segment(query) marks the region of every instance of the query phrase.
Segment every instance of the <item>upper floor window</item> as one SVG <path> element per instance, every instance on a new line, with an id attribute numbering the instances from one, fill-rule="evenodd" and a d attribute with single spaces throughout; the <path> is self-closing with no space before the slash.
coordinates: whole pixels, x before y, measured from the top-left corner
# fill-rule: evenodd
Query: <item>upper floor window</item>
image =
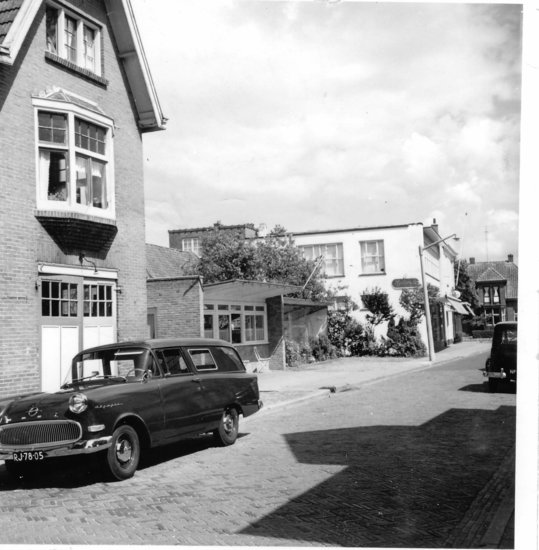
<path id="1" fill-rule="evenodd" d="M 33 101 L 37 108 L 36 113 L 38 156 L 37 176 L 38 180 L 38 208 L 50 208 L 72 210 L 99 216 L 114 217 L 113 199 L 112 140 L 112 120 L 91 111 L 87 111 L 73 104 L 37 99 Z"/>
<path id="2" fill-rule="evenodd" d="M 325 277 L 340 277 L 344 276 L 344 270 L 343 247 L 342 243 L 332 243 L 328 244 L 303 245 L 299 246 L 305 258 L 313 261 L 321 257 L 323 267 L 322 271 Z"/>
<path id="3" fill-rule="evenodd" d="M 496 286 L 492 287 L 483 287 L 483 303 L 487 304 L 500 305 L 500 291 L 499 287 Z"/>
<path id="4" fill-rule="evenodd" d="M 182 251 L 189 251 L 195 253 L 196 255 L 200 255 L 200 242 L 199 238 L 183 238 L 181 242 L 182 244 Z"/>
<path id="5" fill-rule="evenodd" d="M 47 51 L 80 67 L 101 76 L 100 50 L 101 32 L 100 27 L 75 13 L 66 10 L 58 5 L 46 5 L 46 47 Z"/>
<path id="6" fill-rule="evenodd" d="M 373 240 L 371 241 L 360 241 L 361 254 L 362 270 L 363 274 L 378 273 L 385 273 L 384 240 Z"/>

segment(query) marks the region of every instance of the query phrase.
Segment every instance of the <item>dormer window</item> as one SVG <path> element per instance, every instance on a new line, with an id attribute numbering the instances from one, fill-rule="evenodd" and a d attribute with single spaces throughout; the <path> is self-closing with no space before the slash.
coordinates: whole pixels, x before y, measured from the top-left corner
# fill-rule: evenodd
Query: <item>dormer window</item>
<path id="1" fill-rule="evenodd" d="M 99 26 L 83 17 L 60 6 L 51 4 L 46 7 L 46 51 L 97 75 L 101 75 L 100 52 L 100 40 L 101 30 Z"/>

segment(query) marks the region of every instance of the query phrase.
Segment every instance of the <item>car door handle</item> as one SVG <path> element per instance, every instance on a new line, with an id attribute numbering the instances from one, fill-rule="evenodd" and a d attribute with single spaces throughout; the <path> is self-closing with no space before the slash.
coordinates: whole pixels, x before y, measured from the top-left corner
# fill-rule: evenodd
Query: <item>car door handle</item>
<path id="1" fill-rule="evenodd" d="M 201 379 L 197 377 L 198 378 L 194 378 L 193 377 L 192 382 L 200 384 L 202 383 L 202 380 Z"/>

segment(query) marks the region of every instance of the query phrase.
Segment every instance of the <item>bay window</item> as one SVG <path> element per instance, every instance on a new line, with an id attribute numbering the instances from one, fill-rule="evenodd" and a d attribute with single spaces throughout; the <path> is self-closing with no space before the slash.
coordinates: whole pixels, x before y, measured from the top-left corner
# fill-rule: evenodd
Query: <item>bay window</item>
<path id="1" fill-rule="evenodd" d="M 78 105 L 44 99 L 35 99 L 37 132 L 38 160 L 37 170 L 38 188 L 37 193 L 38 209 L 64 209 L 109 218 L 114 218 L 113 196 L 112 149 L 112 121 L 106 117 L 82 108 Z"/>

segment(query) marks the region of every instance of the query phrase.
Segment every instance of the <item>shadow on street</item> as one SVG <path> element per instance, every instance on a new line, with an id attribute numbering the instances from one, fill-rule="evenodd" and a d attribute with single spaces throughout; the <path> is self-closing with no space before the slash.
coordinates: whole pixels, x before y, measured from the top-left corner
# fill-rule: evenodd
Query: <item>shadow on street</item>
<path id="1" fill-rule="evenodd" d="M 246 534 L 309 542 L 316 544 L 340 546 L 405 547 L 443 547 L 446 540 L 462 519 L 479 492 L 490 479 L 515 442 L 515 406 L 503 406 L 494 411 L 474 409 L 451 409 L 419 427 L 381 426 L 292 433 L 285 435 L 287 443 L 299 462 L 307 464 L 343 465 L 343 471 L 286 504 L 242 531 Z"/>
<path id="2" fill-rule="evenodd" d="M 61 488 L 76 488 L 106 482 L 118 483 L 107 478 L 103 465 L 105 458 L 104 451 L 93 455 L 55 458 L 47 460 L 39 464 L 39 467 L 33 468 L 28 474 L 17 479 L 10 475 L 4 466 L 0 466 L 0 492 L 18 489 Z M 172 460 L 207 450 L 216 446 L 215 440 L 210 433 L 180 440 L 179 442 L 147 450 L 143 452 L 138 470 L 142 470 Z M 238 438 L 246 437 L 247 433 L 239 433 Z"/>

